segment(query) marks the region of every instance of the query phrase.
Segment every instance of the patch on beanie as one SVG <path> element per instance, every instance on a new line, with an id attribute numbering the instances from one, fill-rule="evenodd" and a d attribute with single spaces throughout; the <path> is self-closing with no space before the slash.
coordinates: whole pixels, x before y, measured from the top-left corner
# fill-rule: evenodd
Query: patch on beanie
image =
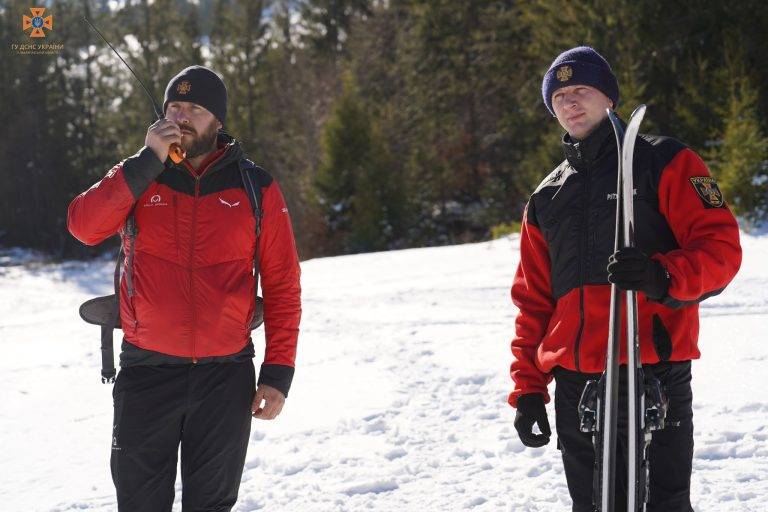
<path id="1" fill-rule="evenodd" d="M 556 75 L 557 79 L 561 82 L 565 82 L 569 80 L 573 75 L 573 71 L 570 65 L 563 65 L 557 70 Z"/>
<path id="2" fill-rule="evenodd" d="M 191 86 L 190 82 L 186 81 L 183 81 L 178 84 L 176 89 L 179 94 L 185 95 L 191 90 Z"/>

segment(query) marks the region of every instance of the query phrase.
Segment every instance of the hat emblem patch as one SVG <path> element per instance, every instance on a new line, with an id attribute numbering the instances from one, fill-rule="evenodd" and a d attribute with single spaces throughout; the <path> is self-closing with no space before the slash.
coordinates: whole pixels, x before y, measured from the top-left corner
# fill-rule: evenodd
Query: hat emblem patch
<path id="1" fill-rule="evenodd" d="M 190 82 L 186 81 L 183 81 L 178 84 L 176 89 L 179 94 L 185 95 L 191 90 L 191 86 Z"/>
<path id="2" fill-rule="evenodd" d="M 573 75 L 573 71 L 570 65 L 564 65 L 559 68 L 556 73 L 557 79 L 561 82 L 565 82 L 569 80 Z"/>

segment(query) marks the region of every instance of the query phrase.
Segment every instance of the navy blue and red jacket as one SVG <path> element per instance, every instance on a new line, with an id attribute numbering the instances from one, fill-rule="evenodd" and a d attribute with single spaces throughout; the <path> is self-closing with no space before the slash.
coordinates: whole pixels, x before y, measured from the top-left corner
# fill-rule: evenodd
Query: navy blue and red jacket
<path id="1" fill-rule="evenodd" d="M 520 262 L 512 284 L 512 300 L 519 310 L 511 347 L 514 358 L 510 372 L 515 385 L 508 401 L 514 407 L 520 395 L 540 392 L 548 402 L 547 384 L 551 381 L 551 371 L 555 366 L 586 373 L 603 372 L 609 329 L 610 285 L 607 280 L 607 263 L 614 250 L 617 170 L 616 141 L 610 122 L 606 120 L 582 142 L 572 141 L 566 133 L 563 142 L 566 158 L 536 189 L 525 208 L 520 239 Z M 699 302 L 722 291 L 735 275 L 742 261 L 738 226 L 703 161 L 693 151 L 672 138 L 644 135 L 637 138 L 634 160 L 634 182 L 635 246 L 664 265 L 671 279 L 667 295 L 655 301 L 638 292 L 640 356 L 644 365 L 664 361 L 684 361 L 698 358 Z M 620 362 L 626 364 L 626 331 L 622 330 Z"/>
<path id="2" fill-rule="evenodd" d="M 257 184 L 262 190 L 260 236 L 256 235 L 256 219 L 237 164 L 245 158 L 239 143 L 225 134 L 220 134 L 217 150 L 196 170 L 186 161 L 175 165 L 165 164 L 147 147 L 112 168 L 105 177 L 73 200 L 68 210 L 68 229 L 77 239 L 88 245 L 95 245 L 119 232 L 126 256 L 131 253 L 131 237 L 126 231 L 126 220 L 133 211 L 136 230 L 131 272 L 131 292 L 124 267 L 120 287 L 120 314 L 125 340 L 138 349 L 193 361 L 245 352 L 250 342 L 250 325 L 255 306 L 254 254 L 258 252 L 263 299 L 266 352 L 259 380 L 287 393 L 293 375 L 301 310 L 300 269 L 289 214 L 277 182 L 263 170 L 257 169 Z M 124 266 L 131 264 L 131 258 L 126 258 Z"/>

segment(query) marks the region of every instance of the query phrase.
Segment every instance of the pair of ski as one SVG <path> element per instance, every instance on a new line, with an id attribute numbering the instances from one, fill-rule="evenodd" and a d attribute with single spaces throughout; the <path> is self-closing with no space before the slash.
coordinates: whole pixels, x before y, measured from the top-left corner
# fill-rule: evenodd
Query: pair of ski
<path id="1" fill-rule="evenodd" d="M 606 368 L 599 381 L 589 381 L 583 391 L 579 405 L 580 431 L 593 434 L 596 458 L 593 495 L 597 512 L 612 512 L 624 508 L 617 505 L 615 495 L 618 425 L 619 367 L 622 295 L 616 284 L 611 284 L 609 332 L 606 357 Z M 649 496 L 649 470 L 648 449 L 653 431 L 664 428 L 667 403 L 658 380 L 643 369 L 639 352 L 637 291 L 625 291 L 627 347 L 627 405 L 628 409 L 627 438 L 627 512 L 645 511 Z M 636 137 L 646 110 L 646 105 L 641 105 L 633 112 L 625 129 L 614 112 L 608 108 L 608 115 L 615 133 L 618 151 L 617 203 L 614 251 L 624 247 L 634 247 L 633 174 L 633 160 Z"/>

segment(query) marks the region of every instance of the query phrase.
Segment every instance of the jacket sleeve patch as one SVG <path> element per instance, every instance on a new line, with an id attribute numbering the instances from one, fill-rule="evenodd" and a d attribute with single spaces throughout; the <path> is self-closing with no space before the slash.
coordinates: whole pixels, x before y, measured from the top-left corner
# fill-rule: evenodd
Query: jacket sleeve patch
<path id="1" fill-rule="evenodd" d="M 721 208 L 725 206 L 724 198 L 716 182 L 715 178 L 707 176 L 703 176 L 699 177 L 690 177 L 690 180 L 695 190 L 699 196 L 705 208 Z"/>

